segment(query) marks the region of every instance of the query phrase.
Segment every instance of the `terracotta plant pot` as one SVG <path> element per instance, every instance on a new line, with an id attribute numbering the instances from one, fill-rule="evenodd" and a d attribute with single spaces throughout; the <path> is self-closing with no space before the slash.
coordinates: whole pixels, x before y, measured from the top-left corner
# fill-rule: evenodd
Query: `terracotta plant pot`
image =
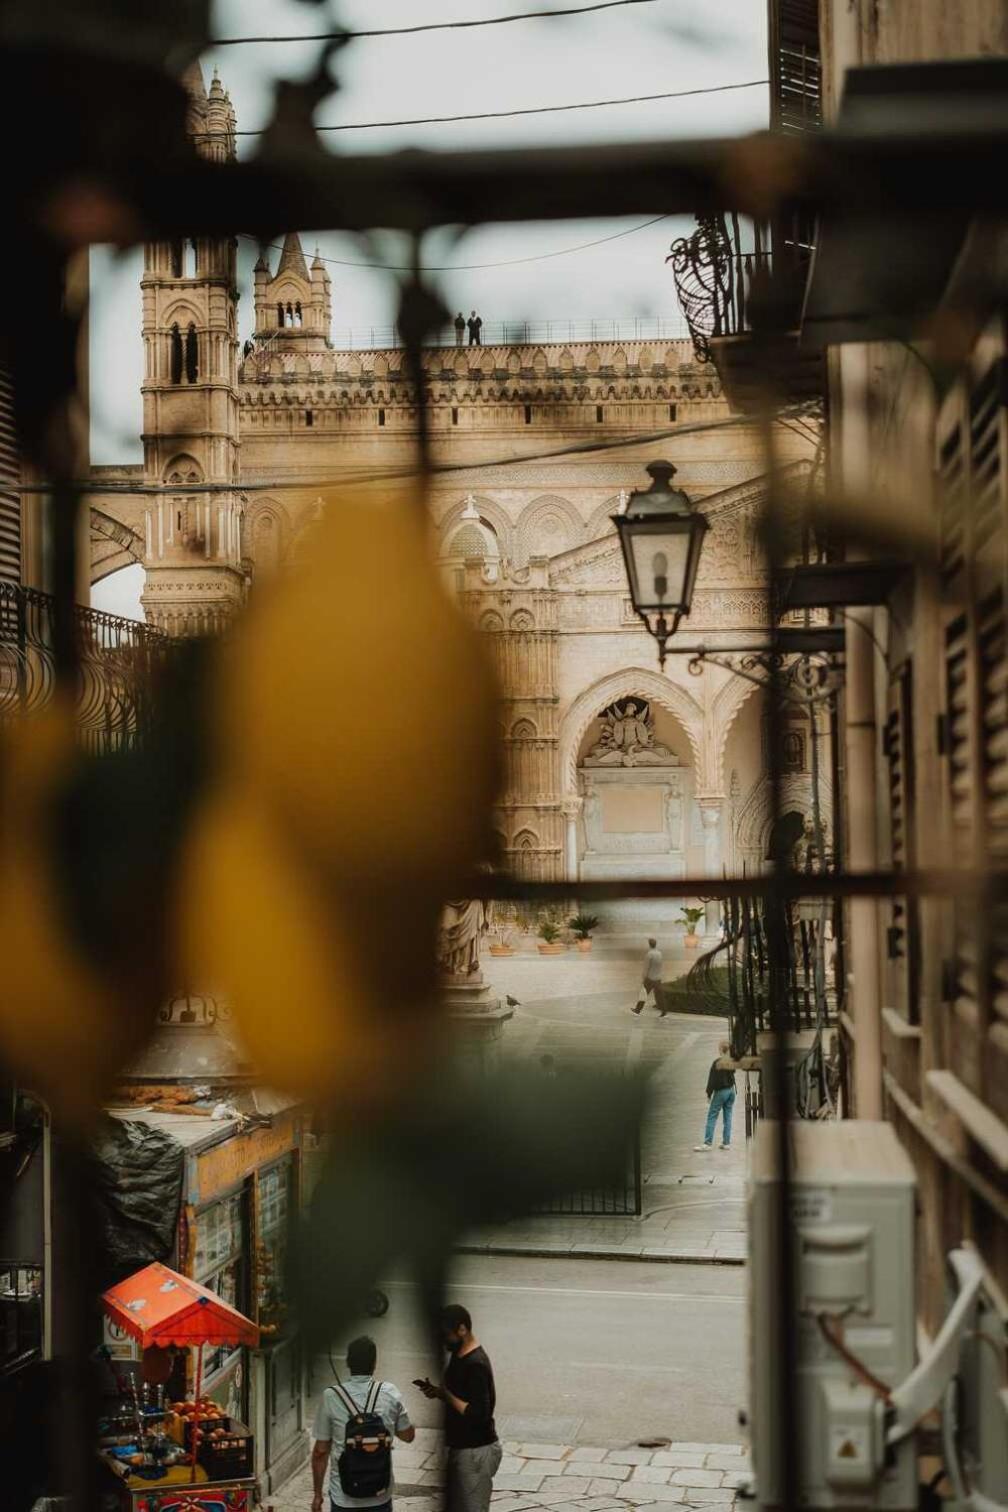
<path id="1" fill-rule="evenodd" d="M 551 943 L 539 942 L 537 947 L 540 955 L 558 955 L 565 952 L 566 946 L 561 942 Z"/>
<path id="2" fill-rule="evenodd" d="M 501 944 L 491 944 L 489 947 L 489 952 L 492 956 L 501 957 L 508 957 L 514 954 L 513 946 Z"/>
<path id="3" fill-rule="evenodd" d="M 700 937 L 694 933 L 686 933 L 684 937 L 684 944 L 685 948 L 696 948 L 699 944 Z"/>
<path id="4" fill-rule="evenodd" d="M 577 950 L 581 953 L 589 953 L 592 948 L 592 939 L 590 937 L 576 940 Z"/>

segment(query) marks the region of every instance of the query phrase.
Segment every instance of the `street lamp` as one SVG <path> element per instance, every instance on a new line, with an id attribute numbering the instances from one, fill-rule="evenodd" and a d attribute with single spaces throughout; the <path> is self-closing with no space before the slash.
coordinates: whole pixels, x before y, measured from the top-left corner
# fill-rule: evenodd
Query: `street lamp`
<path id="1" fill-rule="evenodd" d="M 701 549 L 708 522 L 704 516 L 693 512 L 686 492 L 670 485 L 677 468 L 667 461 L 650 462 L 646 469 L 652 480 L 650 489 L 632 492 L 625 511 L 612 517 L 620 538 L 633 607 L 658 643 L 660 667 L 664 667 L 667 640 L 676 630 L 683 615 L 689 615 Z"/>

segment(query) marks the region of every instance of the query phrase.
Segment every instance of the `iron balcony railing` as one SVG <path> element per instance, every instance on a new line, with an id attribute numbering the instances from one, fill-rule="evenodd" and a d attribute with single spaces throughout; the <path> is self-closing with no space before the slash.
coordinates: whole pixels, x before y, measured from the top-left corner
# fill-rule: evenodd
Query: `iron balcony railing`
<path id="1" fill-rule="evenodd" d="M 150 726 L 153 709 L 152 687 L 155 671 L 169 657 L 173 643 L 167 636 L 141 623 L 77 605 L 74 616 L 78 660 L 76 711 L 81 744 L 96 753 L 135 747 Z M 14 584 L 0 582 L 0 724 L 40 709 L 52 698 L 56 685 L 55 599 L 50 595 Z"/>

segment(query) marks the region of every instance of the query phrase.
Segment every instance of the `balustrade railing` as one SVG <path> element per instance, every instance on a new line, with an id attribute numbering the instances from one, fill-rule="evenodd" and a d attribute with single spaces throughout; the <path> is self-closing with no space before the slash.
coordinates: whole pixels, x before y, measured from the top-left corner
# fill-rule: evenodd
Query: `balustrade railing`
<path id="1" fill-rule="evenodd" d="M 157 669 L 171 653 L 171 639 L 140 623 L 78 605 L 74 613 L 79 659 L 76 710 L 81 743 L 93 753 L 127 749 L 137 744 L 149 728 L 153 712 L 152 685 Z M 14 584 L 0 583 L 0 723 L 41 709 L 52 698 L 55 687 L 54 599 L 50 595 Z"/>
<path id="2" fill-rule="evenodd" d="M 484 346 L 523 346 L 548 343 L 636 341 L 648 340 L 663 341 L 690 340 L 690 327 L 679 311 L 671 315 L 630 317 L 598 317 L 536 321 L 521 320 L 483 321 L 479 343 Z M 397 326 L 366 325 L 334 329 L 330 335 L 335 350 L 395 349 L 405 345 Z M 469 346 L 468 330 L 459 343 L 453 324 L 449 324 L 430 335 L 425 344 L 432 347 Z M 246 347 L 246 355 L 271 349 L 283 332 L 279 330 L 263 338 L 257 338 Z"/>

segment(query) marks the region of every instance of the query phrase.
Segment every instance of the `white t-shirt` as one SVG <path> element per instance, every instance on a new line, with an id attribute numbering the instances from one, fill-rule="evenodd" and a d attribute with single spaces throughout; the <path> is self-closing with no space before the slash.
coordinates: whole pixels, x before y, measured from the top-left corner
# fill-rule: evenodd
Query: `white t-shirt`
<path id="1" fill-rule="evenodd" d="M 318 1442 L 331 1441 L 329 1495 L 334 1506 L 350 1508 L 366 1508 L 384 1506 L 392 1498 L 392 1486 L 384 1495 L 368 1498 L 349 1498 L 343 1491 L 339 1481 L 338 1461 L 344 1447 L 346 1426 L 349 1418 L 347 1407 L 335 1390 L 330 1387 L 324 1390 L 316 1415 L 313 1438 Z M 374 1408 L 393 1436 L 412 1426 L 403 1400 L 397 1388 L 390 1383 L 383 1383 Z M 358 1408 L 364 1408 L 374 1377 L 355 1375 L 340 1384 Z"/>

